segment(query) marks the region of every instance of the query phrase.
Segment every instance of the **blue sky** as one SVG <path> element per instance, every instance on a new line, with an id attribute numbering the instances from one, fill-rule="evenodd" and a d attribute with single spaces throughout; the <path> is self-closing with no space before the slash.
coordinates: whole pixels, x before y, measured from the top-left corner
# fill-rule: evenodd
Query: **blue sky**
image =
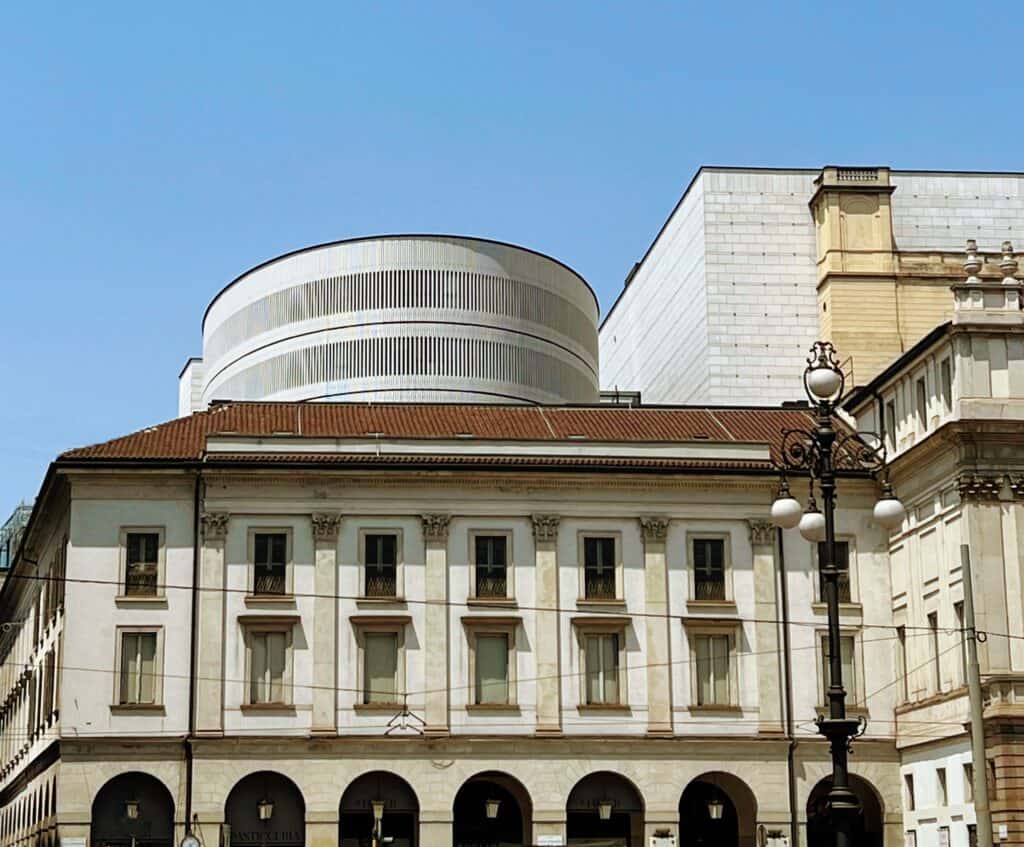
<path id="1" fill-rule="evenodd" d="M 351 236 L 398 231 L 453 232 L 514 241 L 551 254 L 576 268 L 594 285 L 606 309 L 700 164 L 818 167 L 826 163 L 883 164 L 906 168 L 1022 170 L 1019 81 L 1008 22 L 1019 18 L 1017 4 L 899 3 L 397 3 L 273 3 L 76 4 L 39 1 L 6 5 L 0 15 L 0 227 L 4 388 L 0 417 L 0 514 L 35 494 L 47 464 L 62 449 L 104 439 L 175 416 L 177 375 L 187 356 L 200 353 L 200 319 L 210 297 L 239 272 L 273 255 L 304 245 Z"/>

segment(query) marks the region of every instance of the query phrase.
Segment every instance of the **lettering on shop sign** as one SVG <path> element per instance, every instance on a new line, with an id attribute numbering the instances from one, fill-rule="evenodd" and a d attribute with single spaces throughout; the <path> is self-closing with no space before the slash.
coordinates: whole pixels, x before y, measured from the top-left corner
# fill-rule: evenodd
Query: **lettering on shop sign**
<path id="1" fill-rule="evenodd" d="M 249 831 L 244 831 L 233 829 L 231 833 L 231 844 L 239 843 L 248 844 L 259 844 L 264 843 L 301 845 L 304 839 L 303 832 L 283 830 L 279 832 L 261 830 Z"/>

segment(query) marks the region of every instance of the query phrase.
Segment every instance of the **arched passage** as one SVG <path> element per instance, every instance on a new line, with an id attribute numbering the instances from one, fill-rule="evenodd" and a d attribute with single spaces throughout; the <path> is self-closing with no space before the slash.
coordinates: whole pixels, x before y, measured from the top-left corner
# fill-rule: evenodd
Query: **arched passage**
<path id="1" fill-rule="evenodd" d="M 717 847 L 754 847 L 756 834 L 757 804 L 753 793 L 744 781 L 731 774 L 720 772 L 707 772 L 693 779 L 682 793 L 679 805 L 680 827 L 679 847 L 704 847 L 711 844 Z"/>
<path id="2" fill-rule="evenodd" d="M 453 847 L 518 847 L 532 843 L 532 803 L 526 790 L 515 778 L 500 772 L 490 771 L 474 775 L 460 787 L 453 804 Z"/>
<path id="3" fill-rule="evenodd" d="M 161 781 L 148 774 L 139 772 L 128 772 L 117 776 L 105 783 L 95 797 L 91 808 L 91 844 L 97 847 L 171 847 L 174 841 L 174 803 L 170 793 Z"/>
<path id="4" fill-rule="evenodd" d="M 305 811 L 304 800 L 299 789 L 288 777 L 273 771 L 260 771 L 246 776 L 232 788 L 225 803 L 225 822 L 230 828 L 231 847 L 263 847 L 268 844 L 277 847 L 305 847 Z"/>
<path id="5" fill-rule="evenodd" d="M 579 781 L 571 791 L 566 805 L 567 839 L 569 845 L 585 847 L 592 842 L 600 842 L 601 847 L 640 847 L 643 843 L 644 817 L 644 802 L 639 792 L 631 782 L 619 774 L 607 771 L 600 771 L 588 775 Z"/>
<path id="6" fill-rule="evenodd" d="M 347 787 L 341 798 L 339 820 L 339 847 L 379 847 L 382 840 L 390 847 L 416 847 L 418 840 L 418 823 L 419 807 L 417 795 L 404 779 L 386 771 L 373 771 L 360 776 Z"/>
<path id="7" fill-rule="evenodd" d="M 852 847 L 882 847 L 884 820 L 882 803 L 874 787 L 866 780 L 856 775 L 850 774 L 850 786 L 860 801 L 860 808 L 854 820 Z M 833 781 L 828 777 L 818 782 L 810 793 L 807 805 L 807 847 L 832 847 L 836 838 L 829 819 L 828 794 Z"/>

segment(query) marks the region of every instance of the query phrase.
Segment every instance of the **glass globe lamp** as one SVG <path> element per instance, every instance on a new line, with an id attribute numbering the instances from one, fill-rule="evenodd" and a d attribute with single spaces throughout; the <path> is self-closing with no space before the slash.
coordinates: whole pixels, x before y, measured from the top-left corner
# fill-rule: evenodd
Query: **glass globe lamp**
<path id="1" fill-rule="evenodd" d="M 874 520 L 885 529 L 891 532 L 899 528 L 902 524 L 906 516 L 906 510 L 903 504 L 896 496 L 890 484 L 886 482 L 883 488 L 882 496 L 876 503 L 873 509 Z"/>
<path id="2" fill-rule="evenodd" d="M 800 534 L 807 540 L 813 542 L 820 542 L 825 540 L 826 536 L 826 525 L 824 515 L 818 510 L 816 505 L 811 504 L 801 517 L 798 524 Z"/>

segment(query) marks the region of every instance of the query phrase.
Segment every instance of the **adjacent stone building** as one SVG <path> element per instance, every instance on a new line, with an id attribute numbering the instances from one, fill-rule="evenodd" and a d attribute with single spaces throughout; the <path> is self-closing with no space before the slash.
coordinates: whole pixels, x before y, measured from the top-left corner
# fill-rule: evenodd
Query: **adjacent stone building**
<path id="1" fill-rule="evenodd" d="M 817 592 L 816 549 L 795 535 L 781 540 L 764 518 L 777 481 L 772 462 L 782 429 L 810 422 L 802 410 L 228 403 L 112 441 L 66 453 L 51 466 L 1 604 L 3 618 L 20 624 L 1 636 L 0 837 L 5 845 L 82 838 L 91 844 L 171 844 L 189 828 L 206 844 L 357 845 L 385 838 L 404 845 L 656 843 L 740 845 L 830 842 L 821 804 L 830 757 L 812 722 L 824 702 L 824 611 Z M 872 521 L 873 480 L 844 477 L 839 529 L 848 549 L 849 591 L 843 612 L 851 703 L 870 719 L 853 760 L 866 844 L 896 843 L 901 832 L 887 537 Z"/>

